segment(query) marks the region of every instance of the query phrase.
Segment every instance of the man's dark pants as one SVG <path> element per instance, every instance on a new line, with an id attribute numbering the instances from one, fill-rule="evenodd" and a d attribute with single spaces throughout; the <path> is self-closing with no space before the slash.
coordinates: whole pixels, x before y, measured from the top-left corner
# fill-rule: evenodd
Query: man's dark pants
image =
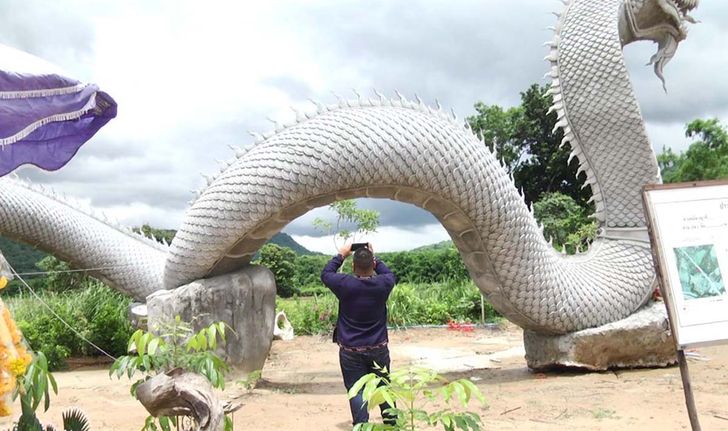
<path id="1" fill-rule="evenodd" d="M 375 362 L 379 367 L 383 367 L 389 370 L 390 366 L 390 359 L 387 345 L 374 349 L 361 352 L 356 352 L 350 351 L 340 348 L 339 355 L 341 369 L 345 386 L 348 392 L 362 376 L 371 373 L 375 373 L 381 376 L 381 372 L 375 369 Z M 349 400 L 353 423 L 355 425 L 359 423 L 367 423 L 369 418 L 367 407 L 362 398 L 362 390 L 354 397 Z M 391 406 L 387 403 L 379 405 L 385 424 L 394 424 L 395 417 L 387 415 L 383 412 Z"/>

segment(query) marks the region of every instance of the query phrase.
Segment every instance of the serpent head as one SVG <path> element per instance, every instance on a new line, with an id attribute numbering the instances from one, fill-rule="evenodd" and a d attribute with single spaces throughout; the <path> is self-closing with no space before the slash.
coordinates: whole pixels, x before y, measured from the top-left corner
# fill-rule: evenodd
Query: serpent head
<path id="1" fill-rule="evenodd" d="M 699 5 L 699 0 L 625 0 L 620 18 L 619 31 L 623 46 L 638 40 L 651 40 L 658 43 L 658 52 L 651 57 L 649 64 L 653 65 L 656 74 L 664 84 L 663 68 L 672 59 L 677 50 L 679 43 L 687 37 L 687 23 L 696 23 L 697 21 L 688 14 Z"/>

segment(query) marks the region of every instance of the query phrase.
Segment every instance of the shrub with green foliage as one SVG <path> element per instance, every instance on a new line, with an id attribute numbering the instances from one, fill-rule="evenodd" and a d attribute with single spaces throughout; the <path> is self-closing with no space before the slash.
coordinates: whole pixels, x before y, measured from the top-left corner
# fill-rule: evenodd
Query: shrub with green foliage
<path id="1" fill-rule="evenodd" d="M 583 249 L 595 238 L 597 229 L 597 222 L 589 218 L 589 211 L 576 203 L 572 197 L 557 192 L 544 194 L 540 200 L 534 204 L 534 214 L 538 221 L 544 225 L 544 235 L 547 239 L 552 237 L 555 247 L 565 247 L 568 253 L 573 253 L 578 249 Z"/>
<path id="2" fill-rule="evenodd" d="M 445 324 L 450 321 L 469 322 L 476 322 L 480 320 L 480 305 L 481 297 L 478 289 L 472 282 L 456 283 L 458 282 L 445 283 L 420 284 L 404 283 L 396 285 L 388 301 L 389 326 L 406 326 L 426 324 Z M 331 332 L 335 324 L 338 311 L 338 303 L 336 297 L 330 292 L 312 297 L 300 297 L 278 301 L 277 305 L 278 311 L 285 311 L 297 334 L 321 334 Z M 494 320 L 500 316 L 487 301 L 485 307 L 486 320 Z"/>
<path id="3" fill-rule="evenodd" d="M 378 258 L 382 260 L 395 274 L 399 283 L 420 283 L 467 282 L 470 277 L 458 251 L 451 244 L 444 247 L 413 251 L 377 253 Z M 308 296 L 327 293 L 329 291 L 321 284 L 320 277 L 321 271 L 331 257 L 320 255 L 311 255 L 307 256 L 297 256 L 294 261 L 294 270 L 293 283 L 299 291 L 298 293 L 303 296 Z M 351 272 L 351 264 L 349 259 L 342 267 L 342 272 Z"/>
<path id="4" fill-rule="evenodd" d="M 432 283 L 465 281 L 469 279 L 468 272 L 457 249 L 453 245 L 449 247 L 416 251 L 406 251 L 400 252 L 378 253 L 378 257 L 389 267 L 396 276 L 399 282 L 408 283 Z"/>
<path id="5" fill-rule="evenodd" d="M 663 148 L 663 152 L 657 157 L 663 180 L 666 183 L 719 179 L 728 177 L 728 129 L 716 118 L 711 119 L 696 119 L 686 125 L 685 137 L 696 139 L 685 152 L 677 153 L 668 148 Z"/>
<path id="6" fill-rule="evenodd" d="M 320 276 L 323 268 L 331 257 L 323 255 L 298 255 L 294 262 L 294 273 L 293 282 L 295 286 L 301 290 L 301 294 L 304 295 L 306 291 L 316 292 L 316 287 L 323 287 L 320 280 Z"/>
<path id="7" fill-rule="evenodd" d="M 253 263 L 265 266 L 274 274 L 278 296 L 285 298 L 293 296 L 296 291 L 294 287 L 295 263 L 297 257 L 294 251 L 289 248 L 270 243 L 263 246 L 259 253 L 259 258 Z"/>
<path id="8" fill-rule="evenodd" d="M 131 300 L 99 282 L 94 282 L 84 289 L 61 293 L 45 292 L 40 294 L 42 299 L 63 319 L 89 340 L 113 355 L 120 355 L 126 353 L 127 341 L 133 332 L 127 316 L 127 310 Z M 35 297 L 28 295 L 21 295 L 9 298 L 5 301 L 13 314 L 20 330 L 33 350 L 42 352 L 47 356 L 50 370 L 64 368 L 67 357 L 74 356 L 98 356 L 99 352 L 82 340 L 38 302 Z"/>
<path id="9" fill-rule="evenodd" d="M 318 295 L 311 297 L 299 297 L 277 301 L 277 311 L 285 311 L 288 318 L 297 334 L 304 335 L 324 334 L 332 331 L 336 322 L 338 310 L 338 303 L 336 297 L 330 292 L 323 295 Z"/>

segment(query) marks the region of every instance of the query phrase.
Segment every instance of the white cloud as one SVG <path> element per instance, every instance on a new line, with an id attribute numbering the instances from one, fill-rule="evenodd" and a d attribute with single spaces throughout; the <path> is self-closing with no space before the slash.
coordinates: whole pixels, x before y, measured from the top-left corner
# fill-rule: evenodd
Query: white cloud
<path id="1" fill-rule="evenodd" d="M 442 226 L 438 224 L 427 224 L 414 229 L 405 229 L 389 226 L 383 226 L 376 232 L 357 239 L 357 241 L 364 242 L 370 242 L 373 246 L 376 252 L 388 252 L 408 250 L 418 247 L 435 243 L 451 239 Z M 327 254 L 336 254 L 336 249 L 334 239 L 331 235 L 323 236 L 291 235 L 296 241 L 311 251 L 315 251 Z M 340 246 L 344 243 L 340 239 L 335 243 Z"/>
<path id="2" fill-rule="evenodd" d="M 0 41 L 49 59 L 81 80 L 96 82 L 119 102 L 119 116 L 99 132 L 62 171 L 42 174 L 32 168 L 23 168 L 19 174 L 90 201 L 93 205 L 132 225 L 147 222 L 166 228 L 177 228 L 192 190 L 204 184 L 198 173 L 217 171 L 216 159 L 229 159 L 228 144 L 243 145 L 252 142 L 245 132 L 271 129 L 266 117 L 282 120 L 293 118 L 289 106 L 311 106 L 305 99 L 334 100 L 329 92 L 348 93 L 352 87 L 364 92 L 374 87 L 391 94 L 396 87 L 408 96 L 416 93 L 428 102 L 437 99 L 463 116 L 470 115 L 475 100 L 505 105 L 518 104 L 518 93 L 541 78 L 547 69 L 542 44 L 551 34 L 543 29 L 555 22 L 549 12 L 558 8 L 560 3 L 537 0 L 441 2 L 437 0 L 349 2 L 335 0 L 255 2 L 146 1 L 8 0 L 0 3 Z M 666 70 L 669 92 L 666 96 L 650 69 L 643 66 L 655 48 L 646 43 L 627 52 L 635 86 L 655 148 L 686 148 L 682 126 L 697 116 L 716 116 L 728 123 L 728 85 L 722 74 L 728 69 L 727 32 L 728 2 L 705 2 L 695 15 L 701 19 Z M 431 227 L 434 220 L 409 206 L 377 203 L 372 205 L 383 212 L 382 244 L 389 248 L 418 246 L 432 233 L 431 243 L 447 237 L 443 232 L 413 230 L 411 225 Z M 288 226 L 293 234 L 310 236 L 310 214 Z"/>

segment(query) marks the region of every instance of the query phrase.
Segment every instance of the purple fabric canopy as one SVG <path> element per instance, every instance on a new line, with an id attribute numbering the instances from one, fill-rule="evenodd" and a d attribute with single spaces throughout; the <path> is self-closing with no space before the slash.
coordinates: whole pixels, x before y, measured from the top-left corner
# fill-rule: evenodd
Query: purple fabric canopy
<path id="1" fill-rule="evenodd" d="M 5 175 L 24 164 L 32 164 L 46 170 L 56 170 L 62 167 L 74 156 L 81 146 L 109 121 L 116 116 L 117 108 L 115 100 L 92 84 L 83 84 L 55 72 L 53 67 L 32 56 L 0 45 L 0 176 Z"/>

